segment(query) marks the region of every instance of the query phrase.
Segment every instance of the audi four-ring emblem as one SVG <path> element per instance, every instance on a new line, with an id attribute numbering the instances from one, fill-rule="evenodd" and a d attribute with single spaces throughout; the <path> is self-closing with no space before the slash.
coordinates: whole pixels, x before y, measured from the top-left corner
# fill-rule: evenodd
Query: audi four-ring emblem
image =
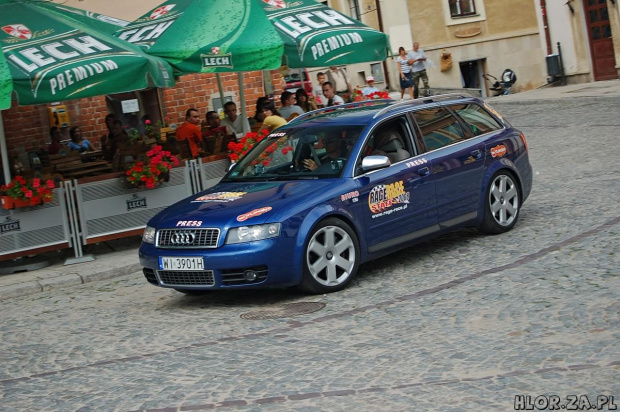
<path id="1" fill-rule="evenodd" d="M 195 233 L 190 231 L 184 231 L 182 232 L 177 232 L 172 235 L 170 240 L 172 244 L 177 245 L 189 245 L 193 243 L 195 239 Z"/>

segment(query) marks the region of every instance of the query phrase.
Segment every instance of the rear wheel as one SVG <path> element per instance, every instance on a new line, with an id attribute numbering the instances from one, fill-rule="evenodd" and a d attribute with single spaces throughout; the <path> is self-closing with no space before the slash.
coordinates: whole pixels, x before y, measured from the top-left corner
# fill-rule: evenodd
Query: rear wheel
<path id="1" fill-rule="evenodd" d="M 303 278 L 298 288 L 311 293 L 328 293 L 342 290 L 351 282 L 357 271 L 359 264 L 360 256 L 358 239 L 353 230 L 344 222 L 335 218 L 328 218 L 318 224 L 312 232 L 306 244 L 304 252 Z"/>
<path id="2" fill-rule="evenodd" d="M 503 170 L 498 172 L 493 176 L 485 193 L 484 217 L 479 229 L 481 232 L 492 234 L 499 234 L 510 230 L 516 223 L 518 219 L 520 204 L 520 193 L 518 184 L 516 178 L 508 171 Z"/>

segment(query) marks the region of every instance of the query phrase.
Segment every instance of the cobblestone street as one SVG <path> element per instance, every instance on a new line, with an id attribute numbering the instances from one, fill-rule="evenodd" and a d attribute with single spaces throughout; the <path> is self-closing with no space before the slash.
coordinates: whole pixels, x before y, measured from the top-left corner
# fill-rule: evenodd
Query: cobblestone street
<path id="1" fill-rule="evenodd" d="M 287 290 L 216 293 L 199 298 L 148 285 L 140 271 L 126 276 L 1 300 L 0 402 L 4 411 L 180 411 L 201 410 L 246 411 L 513 411 L 516 395 L 558 395 L 615 396 L 616 405 L 620 405 L 620 146 L 620 96 L 521 100 L 511 97 L 490 102 L 508 121 L 525 133 L 535 175 L 532 194 L 522 207 L 519 221 L 513 231 L 497 236 L 485 236 L 470 228 L 427 242 L 362 266 L 354 283 L 340 293 L 313 296 Z M 294 315 L 301 303 L 313 303 L 314 312 Z"/>

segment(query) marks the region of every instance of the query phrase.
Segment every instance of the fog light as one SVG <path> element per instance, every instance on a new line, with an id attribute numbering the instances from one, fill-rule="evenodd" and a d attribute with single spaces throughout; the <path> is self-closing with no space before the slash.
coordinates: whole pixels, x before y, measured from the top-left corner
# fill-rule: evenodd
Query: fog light
<path id="1" fill-rule="evenodd" d="M 250 281 L 255 281 L 257 278 L 257 273 L 253 270 L 245 270 L 243 274 L 245 280 Z"/>

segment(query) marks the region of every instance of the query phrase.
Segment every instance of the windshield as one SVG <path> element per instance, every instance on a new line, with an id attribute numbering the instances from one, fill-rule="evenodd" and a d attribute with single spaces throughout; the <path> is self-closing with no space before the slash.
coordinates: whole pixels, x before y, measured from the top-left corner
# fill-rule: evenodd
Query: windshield
<path id="1" fill-rule="evenodd" d="M 362 126 L 346 127 L 325 126 L 321 127 L 287 129 L 273 132 L 261 141 L 228 172 L 223 181 L 257 180 L 273 180 L 335 178 L 340 176 L 362 131 Z"/>

